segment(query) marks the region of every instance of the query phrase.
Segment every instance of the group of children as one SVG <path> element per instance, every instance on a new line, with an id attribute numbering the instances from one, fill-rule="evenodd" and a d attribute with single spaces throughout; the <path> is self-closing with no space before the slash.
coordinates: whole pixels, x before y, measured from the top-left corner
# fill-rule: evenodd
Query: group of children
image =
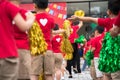
<path id="1" fill-rule="evenodd" d="M 111 43 L 115 44 L 118 43 L 113 40 L 115 37 L 112 39 L 113 38 L 108 38 L 106 35 L 110 34 L 108 33 L 110 32 L 112 36 L 118 35 L 118 37 L 119 37 L 119 24 L 118 24 L 120 20 L 119 19 L 119 15 L 118 15 L 120 11 L 120 1 L 118 0 L 109 0 L 108 3 L 108 7 L 107 14 L 110 16 L 107 18 L 100 18 L 84 17 L 79 17 L 74 15 L 70 18 L 68 19 L 72 21 L 78 20 L 86 22 L 93 22 L 97 24 L 98 24 L 99 28 L 97 26 L 97 31 L 95 30 L 94 34 L 94 38 L 92 38 L 91 42 L 91 46 L 89 48 L 91 49 L 89 49 L 94 55 L 93 61 L 92 59 L 91 62 L 91 66 L 94 66 L 95 68 L 95 72 L 96 76 L 95 78 L 93 77 L 94 80 L 118 80 L 120 79 L 119 76 L 119 68 L 113 68 L 115 67 L 119 67 L 119 66 L 115 64 L 119 64 L 119 58 L 115 57 L 117 53 L 117 57 L 119 54 L 119 52 L 114 52 L 115 49 L 116 50 L 120 50 L 118 49 L 120 48 L 116 49 L 117 47 L 118 46 L 111 48 L 108 49 L 107 45 L 110 46 L 114 46 L 110 44 Z M 113 51 L 110 53 L 113 53 L 111 56 L 108 50 L 109 50 Z M 99 27 L 103 27 L 105 29 L 104 32 L 103 32 L 102 28 Z M 114 26 L 116 25 L 113 26 L 113 24 L 117 24 L 118 27 Z M 111 39 L 115 42 L 114 43 L 109 40 L 110 39 Z M 116 61 L 114 66 L 111 65 L 114 64 L 114 61 Z M 118 38 L 115 39 L 118 41 L 119 41 L 119 38 Z M 105 46 L 104 48 L 102 44 L 105 44 Z M 111 61 L 112 63 L 108 62 Z M 107 40 L 107 41 L 104 40 L 108 39 Z M 110 50 L 112 49 L 114 49 L 114 50 Z M 91 70 L 92 72 L 94 71 L 92 70 Z M 113 58 L 114 56 L 114 60 Z M 111 67 L 111 71 L 110 69 Z M 109 45 L 108 43 L 109 42 Z M 93 64 L 95 65 L 92 65 Z M 113 70 L 115 71 L 112 71 Z"/>

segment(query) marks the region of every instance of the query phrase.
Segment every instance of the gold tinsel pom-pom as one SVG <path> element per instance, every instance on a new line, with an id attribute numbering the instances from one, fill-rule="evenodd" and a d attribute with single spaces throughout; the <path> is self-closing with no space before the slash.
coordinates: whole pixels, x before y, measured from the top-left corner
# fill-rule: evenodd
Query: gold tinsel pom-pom
<path id="1" fill-rule="evenodd" d="M 65 20 L 63 24 L 63 28 L 65 31 L 65 33 L 63 35 L 63 39 L 61 45 L 61 50 L 64 54 L 65 52 L 65 57 L 63 57 L 67 60 L 71 60 L 73 56 L 72 54 L 73 52 L 74 51 L 69 39 L 68 40 L 68 36 L 70 36 L 70 34 L 71 30 L 70 32 L 71 28 L 70 21 L 69 20 Z"/>
<path id="2" fill-rule="evenodd" d="M 36 56 L 40 54 L 44 54 L 45 51 L 46 53 L 47 48 L 47 44 L 45 40 L 41 29 L 38 23 L 36 22 L 34 22 L 32 27 L 30 28 L 29 33 L 30 46 L 30 50 L 32 55 Z"/>

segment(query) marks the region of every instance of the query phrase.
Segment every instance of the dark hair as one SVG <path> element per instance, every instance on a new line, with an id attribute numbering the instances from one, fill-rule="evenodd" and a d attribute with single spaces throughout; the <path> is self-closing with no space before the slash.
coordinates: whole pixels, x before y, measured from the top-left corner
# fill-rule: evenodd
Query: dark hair
<path id="1" fill-rule="evenodd" d="M 48 0 L 33 0 L 33 1 L 37 6 L 39 9 L 46 9 L 48 6 Z"/>
<path id="2" fill-rule="evenodd" d="M 59 30 L 59 28 L 58 24 L 55 24 L 55 28 L 54 26 L 53 30 Z"/>
<path id="3" fill-rule="evenodd" d="M 104 28 L 100 26 L 98 26 L 95 28 L 95 32 L 97 29 L 98 33 L 100 33 L 101 34 L 104 30 Z"/>
<path id="4" fill-rule="evenodd" d="M 118 14 L 120 10 L 120 0 L 108 0 L 108 8 L 114 15 L 118 15 Z"/>
<path id="5" fill-rule="evenodd" d="M 73 21 L 72 24 L 74 26 L 79 24 L 79 21 Z"/>

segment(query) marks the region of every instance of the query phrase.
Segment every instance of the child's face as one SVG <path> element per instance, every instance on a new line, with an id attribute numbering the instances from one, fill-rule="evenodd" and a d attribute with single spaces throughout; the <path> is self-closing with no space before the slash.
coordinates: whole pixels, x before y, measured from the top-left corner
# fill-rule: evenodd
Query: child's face
<path id="1" fill-rule="evenodd" d="M 97 36 L 98 32 L 99 31 L 95 30 L 94 35 Z"/>

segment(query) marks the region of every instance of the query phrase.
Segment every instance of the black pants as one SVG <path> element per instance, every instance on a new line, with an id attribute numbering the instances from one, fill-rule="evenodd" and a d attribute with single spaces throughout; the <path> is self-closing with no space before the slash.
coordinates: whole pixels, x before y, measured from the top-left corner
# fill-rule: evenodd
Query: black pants
<path id="1" fill-rule="evenodd" d="M 71 60 L 67 60 L 67 65 L 66 69 L 67 69 L 70 75 L 72 75 L 71 70 L 72 65 L 74 67 L 72 68 L 77 68 L 77 71 L 80 72 L 81 72 L 80 65 L 80 56 L 78 52 L 78 48 L 77 43 L 72 43 L 73 48 L 74 50 L 73 55 L 73 59 Z"/>

